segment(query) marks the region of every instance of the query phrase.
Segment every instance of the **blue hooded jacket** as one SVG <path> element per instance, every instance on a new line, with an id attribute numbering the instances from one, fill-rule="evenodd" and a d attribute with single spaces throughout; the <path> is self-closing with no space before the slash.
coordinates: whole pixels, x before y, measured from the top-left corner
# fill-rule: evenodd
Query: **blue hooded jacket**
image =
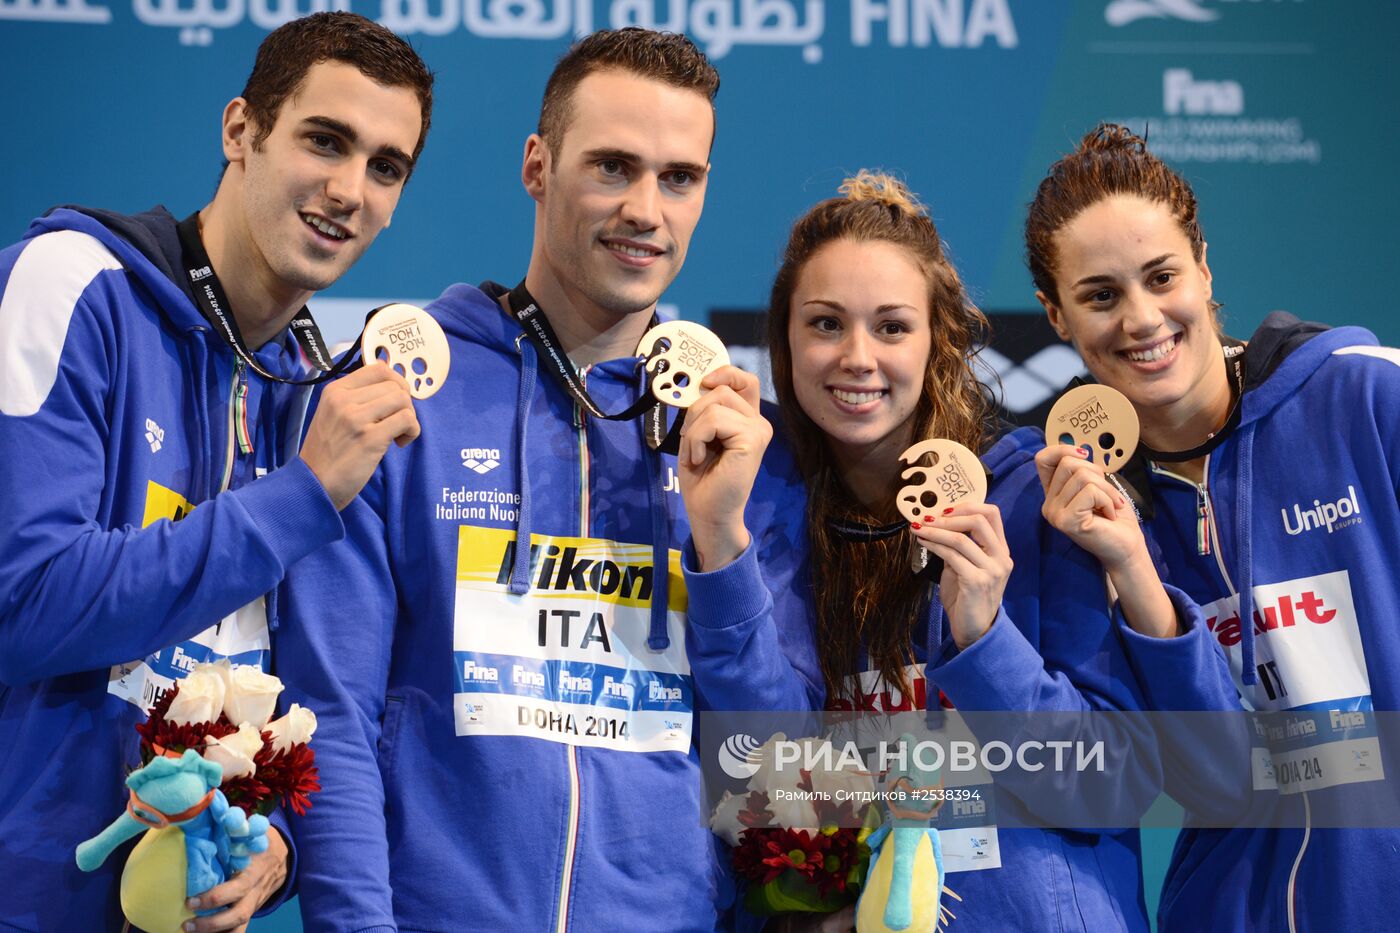
<path id="1" fill-rule="evenodd" d="M 1023 428 L 999 440 L 981 459 L 991 474 L 987 501 L 999 507 L 1014 566 L 998 616 L 982 639 L 960 652 L 934 600 L 925 638 L 914 638 L 916 664 L 910 667 L 912 699 L 880 684 L 874 671 L 852 680 L 861 684 L 856 699 L 837 700 L 830 708 L 885 713 L 914 709 L 941 693 L 952 707 L 968 711 L 1071 711 L 1165 709 L 1216 709 L 1233 704 L 1233 694 L 1198 608 L 1178 590 L 1167 588 L 1184 626 L 1179 638 L 1157 639 L 1137 634 L 1109 602 L 1101 564 L 1041 519 L 1043 495 L 1033 458 L 1044 442 L 1039 431 Z M 989 819 L 947 808 L 940 817 L 949 887 L 959 895 L 957 930 L 1147 930 L 1138 831 L 999 829 Z M 758 555 L 748 552 L 733 564 L 707 574 L 686 572 L 692 602 L 691 629 L 704 632 L 716 618 L 748 618 L 755 627 L 764 619 L 771 599 L 763 583 Z M 1112 806 L 1116 812 L 1142 812 L 1156 798 L 1164 777 L 1158 764 L 1144 762 L 1121 770 L 1126 780 L 1108 791 L 1122 795 Z M 750 663 L 733 677 L 758 686 L 792 679 L 792 693 L 803 678 L 775 663 L 762 668 Z M 813 612 L 809 585 L 783 590 L 778 603 L 798 602 L 809 619 Z M 763 696 L 754 696 L 745 708 L 762 709 Z M 805 534 L 795 537 L 806 552 Z"/>
<path id="2" fill-rule="evenodd" d="M 135 217 L 60 209 L 34 222 L 25 239 L 0 254 L 0 531 L 0 876 L 12 881 L 0 902 L 0 928 L 31 930 L 119 929 L 116 885 L 125 852 L 91 875 L 77 871 L 73 849 L 118 816 L 126 804 L 125 773 L 140 764 L 136 730 L 157 690 L 197 662 L 225 656 L 268 667 L 268 625 L 276 626 L 275 588 L 290 564 L 343 533 L 339 515 L 312 472 L 296 456 L 306 393 L 269 385 L 242 367 L 205 322 L 182 286 L 174 219 L 161 208 Z M 259 361 L 270 371 L 298 378 L 304 370 L 289 334 L 259 350 Z M 236 442 L 234 417 L 245 418 L 252 450 L 244 452 Z M 267 593 L 266 612 L 244 608 Z M 237 412 L 232 400 L 240 386 L 247 394 Z"/>
<path id="3" fill-rule="evenodd" d="M 346 510 L 347 539 L 298 564 L 287 584 L 288 623 L 276 634 L 280 672 L 297 699 L 320 717 L 315 743 L 324 792 L 297 826 L 301 909 L 307 931 L 712 930 L 734 891 L 705 820 L 699 764 L 691 742 L 696 710 L 725 703 L 718 665 L 778 663 L 787 649 L 800 673 L 765 697 L 779 708 L 807 708 L 816 697 L 816 662 L 805 617 L 760 639 L 741 626 L 690 642 L 679 549 L 688 531 L 671 458 L 647 451 L 639 420 L 611 421 L 588 417 L 541 368 L 533 346 L 495 300 L 502 288 L 453 285 L 429 309 L 448 335 L 452 372 L 437 393 L 417 405 L 423 435 L 406 449 L 391 449 L 359 499 Z M 582 376 L 590 394 L 606 412 L 626 409 L 640 389 L 640 357 L 586 366 Z M 752 529 L 768 528 L 772 511 L 801 506 L 798 481 L 780 468 L 770 471 L 748 519 Z M 793 571 L 787 541 L 756 531 L 754 549 L 779 573 Z"/>
<path id="4" fill-rule="evenodd" d="M 1331 711 L 1400 710 L 1400 638 L 1395 637 L 1400 601 L 1395 555 L 1400 552 L 1400 420 L 1400 351 L 1379 347 L 1373 334 L 1356 327 L 1328 329 L 1277 312 L 1266 319 L 1247 345 L 1239 427 L 1208 456 L 1204 482 L 1198 485 L 1169 472 L 1169 463 L 1151 470 L 1152 534 L 1160 545 L 1173 582 L 1202 604 L 1208 626 L 1224 649 L 1247 708 L 1323 712 L 1319 736 L 1277 773 L 1276 782 L 1255 783 L 1257 798 L 1274 796 L 1275 816 L 1296 828 L 1185 829 L 1178 840 L 1163 893 L 1159 917 L 1162 930 L 1372 930 L 1392 928 L 1400 911 L 1400 830 L 1317 828 L 1311 815 L 1341 793 L 1337 785 L 1386 793 L 1377 764 L 1392 781 L 1400 761 L 1346 728 L 1333 733 Z"/>

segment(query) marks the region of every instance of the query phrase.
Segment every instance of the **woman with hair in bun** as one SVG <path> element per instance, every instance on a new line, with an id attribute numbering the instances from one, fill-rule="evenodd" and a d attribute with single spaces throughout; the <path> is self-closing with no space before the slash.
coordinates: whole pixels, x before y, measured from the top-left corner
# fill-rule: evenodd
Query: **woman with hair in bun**
<path id="1" fill-rule="evenodd" d="M 1077 149 L 1051 166 L 1030 208 L 1025 232 L 1029 267 L 1052 327 L 1078 350 L 1095 379 L 1126 394 L 1140 417 L 1148 523 L 1172 580 L 1202 605 L 1248 709 L 1279 711 L 1317 738 L 1294 743 L 1290 763 L 1274 761 L 1282 793 L 1257 783 L 1251 825 L 1286 828 L 1187 829 L 1178 840 L 1158 914 L 1164 930 L 1372 930 L 1393 928 L 1400 913 L 1400 831 L 1316 828 L 1352 824 L 1370 813 L 1379 825 L 1397 826 L 1396 793 L 1379 780 L 1400 766 L 1366 737 L 1371 711 L 1400 709 L 1400 591 L 1394 570 L 1400 547 L 1400 419 L 1400 354 L 1358 327 L 1327 328 L 1275 311 L 1246 342 L 1223 336 L 1193 189 L 1124 127 L 1104 123 L 1084 137 Z M 1057 445 L 1040 454 L 1041 469 L 1056 482 L 1086 469 Z"/>
<path id="2" fill-rule="evenodd" d="M 752 547 L 724 568 L 705 566 L 705 530 L 738 518 L 748 489 L 723 468 L 732 450 L 711 430 L 689 435 L 680 448 L 681 487 L 695 528 L 696 554 L 686 558 L 692 629 L 703 635 L 707 624 L 752 625 L 761 641 L 773 600 L 804 600 L 813 623 L 826 708 L 886 712 L 942 705 L 968 711 L 1084 711 L 1143 709 L 1157 689 L 1220 690 L 1211 643 L 1195 606 L 1162 586 L 1149 560 L 1136 561 L 1143 539 L 1130 509 L 1094 532 L 1133 558 L 1110 570 L 1124 602 L 1112 606 L 1100 561 L 1042 520 L 1041 508 L 1068 508 L 1068 500 L 1047 505 L 1032 456 L 1042 445 L 1037 432 L 1022 430 L 995 441 L 992 408 L 971 367 L 987 322 L 970 300 L 926 210 L 896 178 L 862 172 L 796 221 L 772 290 L 767 334 L 781 416 L 807 490 L 804 530 L 795 543 L 806 549 L 811 585 L 768 597 Z M 1080 832 L 988 827 L 979 843 L 945 842 L 950 887 L 960 895 L 957 927 L 966 930 L 1147 930 L 1137 831 Z M 955 506 L 911 526 L 895 509 L 906 447 L 926 438 L 950 438 L 978 453 L 990 479 L 986 504 Z M 1161 783 L 1156 764 L 1141 763 L 1098 792 L 1145 808 Z M 795 676 L 790 671 L 738 664 L 733 676 L 766 684 Z M 927 549 L 931 566 L 917 575 L 909 567 L 914 545 Z"/>

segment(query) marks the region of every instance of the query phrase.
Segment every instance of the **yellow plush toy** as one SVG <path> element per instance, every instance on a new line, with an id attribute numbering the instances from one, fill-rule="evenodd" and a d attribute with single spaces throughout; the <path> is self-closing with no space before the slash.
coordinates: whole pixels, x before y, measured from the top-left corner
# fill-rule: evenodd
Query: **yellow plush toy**
<path id="1" fill-rule="evenodd" d="M 125 864 L 120 883 L 120 901 L 124 914 L 133 926 L 152 933 L 181 930 L 183 923 L 196 915 L 185 907 L 184 881 L 187 876 L 188 864 L 183 830 L 176 825 L 157 829 L 149 829 L 134 847 Z"/>
<path id="2" fill-rule="evenodd" d="M 938 807 L 938 795 L 932 792 L 940 783 L 938 770 L 905 765 L 891 769 L 884 780 L 890 794 L 888 819 L 867 841 L 872 853 L 866 879 L 857 906 L 856 933 L 934 933 L 956 916 L 940 903 L 944 892 L 957 899 L 957 895 L 944 887 L 945 875 L 939 832 L 928 825 Z M 906 750 L 913 748 L 914 738 L 906 733 L 901 740 Z"/>

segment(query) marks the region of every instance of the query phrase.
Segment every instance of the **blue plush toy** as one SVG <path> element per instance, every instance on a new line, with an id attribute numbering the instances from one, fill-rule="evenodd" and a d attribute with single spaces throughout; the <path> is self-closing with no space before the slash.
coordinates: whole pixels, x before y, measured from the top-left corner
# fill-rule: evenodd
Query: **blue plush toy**
<path id="1" fill-rule="evenodd" d="M 944 887 L 945 873 L 938 831 L 928 825 L 941 801 L 930 791 L 941 783 L 938 769 L 921 769 L 915 761 L 913 736 L 906 734 L 900 737 L 907 754 L 902 764 L 889 770 L 884 785 L 889 792 L 902 792 L 904 797 L 890 799 L 888 820 L 866 840 L 872 852 L 866 880 L 857 903 L 856 924 L 858 933 L 933 933 L 955 916 L 941 904 L 941 893 L 958 896 Z"/>
<path id="2" fill-rule="evenodd" d="M 251 855 L 267 850 L 268 819 L 258 814 L 249 819 L 240 808 L 230 806 L 220 789 L 222 765 L 206 760 L 191 748 L 178 758 L 158 757 L 126 778 L 131 795 L 126 811 L 97 836 L 77 846 L 77 865 L 82 871 L 94 871 L 121 844 L 143 831 L 147 833 L 128 858 L 121 880 L 121 900 L 124 913 L 133 924 L 152 933 L 175 933 L 193 914 L 184 907 L 185 898 L 206 892 L 248 865 Z"/>

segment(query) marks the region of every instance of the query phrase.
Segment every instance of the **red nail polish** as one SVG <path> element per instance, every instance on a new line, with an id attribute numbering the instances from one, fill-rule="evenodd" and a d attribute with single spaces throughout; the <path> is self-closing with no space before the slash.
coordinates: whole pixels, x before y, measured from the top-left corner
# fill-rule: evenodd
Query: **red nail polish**
<path id="1" fill-rule="evenodd" d="M 953 507 L 948 507 L 943 510 L 943 515 L 949 515 L 953 513 L 954 509 Z"/>
<path id="2" fill-rule="evenodd" d="M 922 525 L 917 522 L 912 522 L 911 527 L 915 530 L 921 529 Z"/>

